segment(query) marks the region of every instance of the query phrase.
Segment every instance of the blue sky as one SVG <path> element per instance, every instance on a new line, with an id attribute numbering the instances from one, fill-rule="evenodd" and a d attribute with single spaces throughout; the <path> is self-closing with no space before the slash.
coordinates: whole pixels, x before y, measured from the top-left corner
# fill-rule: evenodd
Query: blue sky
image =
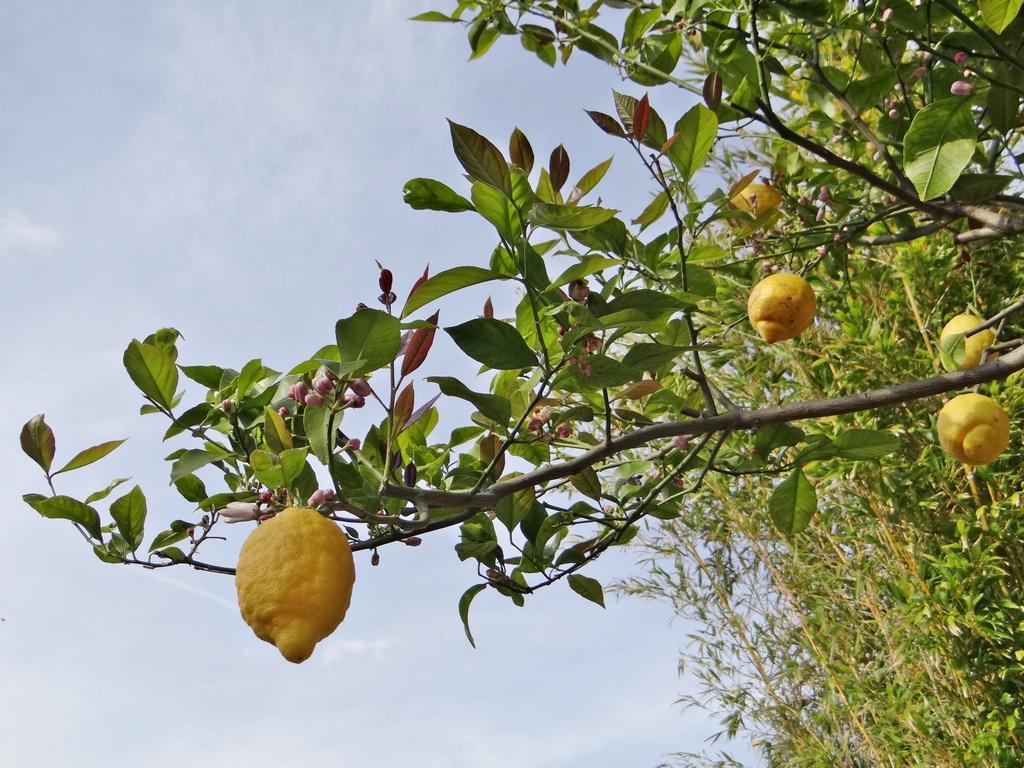
<path id="1" fill-rule="evenodd" d="M 332 339 L 334 321 L 377 294 L 374 258 L 391 267 L 404 290 L 429 261 L 433 272 L 461 263 L 484 264 L 494 242 L 486 224 L 470 216 L 411 211 L 401 200 L 402 184 L 414 176 L 434 176 L 460 189 L 462 173 L 451 152 L 445 116 L 474 127 L 502 146 L 515 124 L 527 133 L 541 159 L 564 140 L 573 160 L 573 178 L 615 152 L 619 156 L 600 190 L 605 202 L 633 217 L 645 206 L 649 189 L 629 156 L 591 125 L 582 108 L 611 109 L 611 87 L 641 92 L 587 57 L 552 72 L 508 40 L 482 61 L 468 63 L 463 29 L 405 21 L 436 3 L 388 0 L 365 3 L 0 2 L 0 261 L 6 286 L 0 349 L 6 368 L 0 458 L 8 470 L 1 500 L 0 591 L 0 765 L 248 765 L 474 766 L 497 763 L 511 768 L 655 766 L 673 751 L 698 749 L 715 725 L 672 704 L 690 685 L 675 672 L 686 629 L 665 604 L 611 600 L 605 612 L 558 586 L 534 596 L 523 610 L 487 592 L 472 605 L 476 652 L 464 640 L 455 605 L 475 574 L 453 554 L 454 533 L 433 534 L 417 549 L 389 547 L 378 569 L 360 557 L 353 605 L 343 626 L 301 667 L 286 663 L 240 621 L 231 578 L 172 569 L 153 572 L 101 564 L 65 523 L 43 520 L 21 503 L 20 493 L 43 490 L 38 469 L 19 453 L 15 437 L 25 419 L 43 411 L 57 433 L 58 461 L 95 442 L 128 436 L 127 444 L 102 463 L 65 477 L 58 490 L 85 495 L 116 477 L 133 476 L 149 497 L 149 536 L 190 511 L 169 485 L 163 456 L 183 443 L 160 444 L 164 423 L 137 415 L 139 400 L 119 361 L 126 342 L 167 324 L 181 330 L 183 361 L 239 366 L 254 356 L 283 369 Z M 444 371 L 468 378 L 475 371 L 440 340 L 423 375 Z M 441 305 L 443 319 L 476 317 L 485 294 L 472 293 Z M 634 569 L 634 552 L 606 555 L 592 573 L 606 580 Z M 210 548 L 209 559 L 230 564 L 246 531 L 237 526 L 232 541 Z M 666 119 L 684 111 L 687 96 L 667 93 L 655 100 Z M 515 296 L 495 294 L 496 313 L 511 313 Z M 446 404 L 450 425 L 462 412 Z"/>

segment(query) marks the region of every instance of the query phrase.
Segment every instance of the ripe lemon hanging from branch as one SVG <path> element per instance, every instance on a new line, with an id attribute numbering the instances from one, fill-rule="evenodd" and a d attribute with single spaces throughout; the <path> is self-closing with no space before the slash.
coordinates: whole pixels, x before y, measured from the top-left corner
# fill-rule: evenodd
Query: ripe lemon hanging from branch
<path id="1" fill-rule="evenodd" d="M 796 337 L 809 327 L 813 321 L 816 307 L 816 298 L 813 290 L 806 280 L 798 275 L 790 273 L 775 273 L 761 280 L 750 293 L 747 305 L 750 322 L 765 341 L 771 343 Z"/>

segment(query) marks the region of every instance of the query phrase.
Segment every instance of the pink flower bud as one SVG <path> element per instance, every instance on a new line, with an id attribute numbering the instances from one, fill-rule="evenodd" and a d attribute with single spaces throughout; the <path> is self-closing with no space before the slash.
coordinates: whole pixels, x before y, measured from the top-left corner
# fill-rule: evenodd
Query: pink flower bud
<path id="1" fill-rule="evenodd" d="M 677 435 L 672 437 L 672 442 L 673 446 L 682 451 L 688 450 L 690 441 L 689 436 L 683 435 Z"/>
<path id="2" fill-rule="evenodd" d="M 274 496 L 272 492 L 267 490 L 260 493 L 259 498 L 260 503 L 269 503 L 273 501 Z"/>
<path id="3" fill-rule="evenodd" d="M 823 258 L 827 253 L 827 249 L 823 246 L 820 246 L 817 252 L 818 256 Z"/>
<path id="4" fill-rule="evenodd" d="M 295 384 L 289 389 L 288 394 L 295 402 L 300 403 L 304 402 L 305 397 L 309 390 L 305 383 L 300 381 Z"/>
<path id="5" fill-rule="evenodd" d="M 325 502 L 329 502 L 333 500 L 335 496 L 335 492 L 333 488 L 328 488 L 323 490 L 324 500 Z"/>
<path id="6" fill-rule="evenodd" d="M 359 450 L 361 446 L 361 441 L 358 439 L 353 438 L 353 439 L 348 440 L 344 447 L 345 450 Z"/>
<path id="7" fill-rule="evenodd" d="M 325 501 L 325 490 L 318 489 L 310 496 L 307 502 L 310 506 L 315 508 L 321 506 Z"/>
<path id="8" fill-rule="evenodd" d="M 568 292 L 571 299 L 577 302 L 583 302 L 588 298 L 591 292 L 585 280 L 575 280 L 570 283 Z"/>
<path id="9" fill-rule="evenodd" d="M 974 86 L 965 80 L 957 80 L 950 86 L 950 93 L 955 96 L 970 96 L 974 91 Z"/>
<path id="10" fill-rule="evenodd" d="M 282 406 L 278 410 L 279 415 L 283 418 L 287 418 L 292 414 L 287 407 Z"/>
<path id="11" fill-rule="evenodd" d="M 316 376 L 312 381 L 312 388 L 320 395 L 325 396 L 331 392 L 334 386 L 334 382 L 327 376 Z"/>
<path id="12" fill-rule="evenodd" d="M 870 24 L 870 29 L 873 31 L 877 32 L 878 30 L 878 25 L 875 21 Z"/>
<path id="13" fill-rule="evenodd" d="M 408 546 L 413 547 L 421 546 L 422 541 L 421 537 L 413 536 L 408 538 L 402 541 Z"/>
<path id="14" fill-rule="evenodd" d="M 891 108 L 888 113 L 889 118 L 895 120 L 899 119 L 900 115 L 900 111 L 895 108 Z"/>
<path id="15" fill-rule="evenodd" d="M 551 409 L 547 406 L 538 406 L 533 409 L 532 417 L 538 420 L 542 423 L 545 423 L 549 421 L 551 417 Z"/>
<path id="16" fill-rule="evenodd" d="M 230 413 L 233 409 L 233 404 L 230 400 L 224 399 L 220 405 L 220 409 L 225 413 Z"/>
<path id="17" fill-rule="evenodd" d="M 923 77 L 927 73 L 927 68 L 923 66 L 918 66 L 914 71 L 915 77 L 919 79 Z"/>
<path id="18" fill-rule="evenodd" d="M 924 51 L 922 54 L 922 58 L 925 62 L 929 62 L 933 58 L 933 54 L 929 51 Z"/>
<path id="19" fill-rule="evenodd" d="M 965 79 L 967 79 L 972 78 L 975 74 L 972 69 L 966 68 L 965 68 L 963 72 L 963 75 Z"/>
<path id="20" fill-rule="evenodd" d="M 571 425 L 562 423 L 564 424 L 559 425 L 557 429 L 557 433 L 560 438 L 565 439 L 571 436 L 572 432 Z"/>
<path id="21" fill-rule="evenodd" d="M 370 396 L 372 389 L 366 379 L 362 378 L 358 378 L 349 382 L 349 389 L 355 394 L 364 397 Z"/>
<path id="22" fill-rule="evenodd" d="M 887 22 L 890 21 L 893 15 L 893 9 L 888 7 L 884 9 L 884 10 L 881 16 L 883 22 Z"/>
<path id="23" fill-rule="evenodd" d="M 824 220 L 825 216 L 825 208 L 819 208 L 816 215 L 816 221 L 820 222 Z"/>
<path id="24" fill-rule="evenodd" d="M 258 517 L 257 504 L 248 502 L 230 502 L 222 509 L 218 511 L 221 517 L 228 523 L 234 523 L 254 520 Z"/>
<path id="25" fill-rule="evenodd" d="M 961 66 L 966 63 L 969 58 L 969 54 L 964 51 L 958 51 L 953 57 L 956 64 Z"/>
<path id="26" fill-rule="evenodd" d="M 543 424 L 540 420 L 533 416 L 528 422 L 528 430 L 532 432 L 536 432 L 540 430 Z"/>
<path id="27" fill-rule="evenodd" d="M 819 189 L 818 200 L 823 202 L 827 202 L 832 199 L 830 187 L 828 185 L 824 185 Z"/>
<path id="28" fill-rule="evenodd" d="M 349 393 L 343 398 L 343 402 L 347 407 L 356 408 L 361 408 L 365 406 L 365 398 L 357 394 L 353 394 Z"/>
<path id="29" fill-rule="evenodd" d="M 310 393 L 305 396 L 304 402 L 306 406 L 315 408 L 322 406 L 324 402 L 322 397 L 315 393 Z"/>
<path id="30" fill-rule="evenodd" d="M 371 557 L 371 566 L 377 567 L 380 563 L 380 554 L 375 551 Z"/>
<path id="31" fill-rule="evenodd" d="M 578 367 L 580 372 L 582 376 L 587 377 L 591 375 L 592 371 L 592 367 L 590 363 L 584 360 L 579 360 Z"/>

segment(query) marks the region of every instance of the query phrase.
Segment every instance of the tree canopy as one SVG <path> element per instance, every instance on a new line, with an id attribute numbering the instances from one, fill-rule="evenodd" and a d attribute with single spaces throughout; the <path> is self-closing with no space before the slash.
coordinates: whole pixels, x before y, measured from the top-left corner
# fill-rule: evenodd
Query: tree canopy
<path id="1" fill-rule="evenodd" d="M 378 264 L 379 303 L 353 309 L 311 355 L 278 372 L 256 358 L 236 368 L 179 361 L 179 334 L 169 327 L 130 342 L 122 362 L 144 401 L 141 412 L 170 420 L 165 438 L 195 439 L 166 457 L 186 513 L 146 536 L 146 497 L 138 486 L 101 509 L 121 480 L 81 500 L 57 493 L 59 474 L 88 466 L 118 447 L 117 440 L 89 447 L 55 470 L 53 433 L 41 416 L 25 424 L 21 445 L 44 471 L 51 493 L 24 496 L 43 517 L 69 519 L 103 562 L 233 573 L 233 566 L 205 561 L 202 544 L 226 522 L 255 522 L 288 506 L 312 506 L 343 525 L 354 551 L 370 553 L 458 525 L 457 558 L 477 563 L 479 578 L 458 604 L 470 640 L 469 603 L 488 586 L 519 605 L 534 591 L 563 580 L 582 597 L 604 605 L 604 590 L 586 568 L 609 547 L 641 543 L 652 555 L 649 573 L 623 580 L 622 589 L 667 597 L 707 625 L 691 652 L 728 732 L 753 731 L 771 765 L 1009 765 L 1021 757 L 1022 584 L 1019 429 L 1012 428 L 1009 448 L 985 467 L 962 466 L 936 438 L 937 396 L 976 389 L 996 401 L 1015 426 L 1024 403 L 1014 384 L 1024 363 L 1024 339 L 1017 338 L 1021 270 L 1015 251 L 1024 230 L 1024 179 L 1020 159 L 1024 24 L 1018 1 L 990 0 L 967 8 L 949 0 L 878 3 L 703 0 L 462 2 L 416 19 L 465 27 L 473 59 L 507 36 L 551 67 L 585 54 L 614 66 L 626 82 L 605 107 L 582 104 L 620 162 L 636 162 L 650 177 L 650 202 L 642 211 L 613 211 L 597 197 L 611 158 L 580 174 L 571 160 L 571 142 L 537 151 L 517 127 L 506 143 L 449 120 L 453 151 L 465 179 L 412 178 L 404 199 L 414 209 L 481 216 L 494 230 L 494 249 L 470 263 L 399 285 L 388 266 Z M 814 290 L 815 323 L 771 344 L 748 321 L 750 293 L 765 277 L 798 274 Z M 479 381 L 416 376 L 440 330 L 481 369 Z M 468 314 L 452 298 L 482 283 L 517 299 L 514 317 L 496 317 L 491 302 Z M 472 418 L 446 435 L 436 434 L 440 408 L 453 397 L 473 406 Z M 659 113 L 659 96 L 670 88 L 692 93 L 693 105 L 680 115 Z M 374 413 L 367 433 L 350 433 L 351 412 Z M 967 312 L 975 319 L 956 332 L 940 333 L 949 318 Z M 979 360 L 968 359 L 973 337 L 988 332 Z"/>

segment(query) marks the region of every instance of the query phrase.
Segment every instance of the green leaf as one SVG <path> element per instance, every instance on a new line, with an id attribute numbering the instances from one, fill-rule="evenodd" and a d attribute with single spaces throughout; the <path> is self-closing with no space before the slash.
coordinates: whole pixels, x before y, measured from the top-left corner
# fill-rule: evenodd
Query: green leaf
<path id="1" fill-rule="evenodd" d="M 669 197 L 663 190 L 655 196 L 640 214 L 630 223 L 640 226 L 641 231 L 657 221 L 667 211 L 669 204 Z"/>
<path id="2" fill-rule="evenodd" d="M 143 343 L 133 339 L 124 352 L 123 363 L 130 377 L 142 393 L 167 409 L 171 409 L 178 381 L 178 372 L 173 359 L 163 348 Z"/>
<path id="3" fill-rule="evenodd" d="M 705 163 L 717 135 L 718 119 L 714 112 L 698 103 L 685 113 L 675 125 L 676 139 L 670 148 L 668 154 L 671 161 L 686 181 L 690 180 Z"/>
<path id="4" fill-rule="evenodd" d="M 409 297 L 401 313 L 402 318 L 407 317 L 418 309 L 437 299 L 470 286 L 493 280 L 508 279 L 505 275 L 486 269 L 470 266 L 463 266 L 446 270 L 429 278 L 418 287 Z"/>
<path id="5" fill-rule="evenodd" d="M 568 578 L 569 585 L 574 592 L 604 608 L 605 606 L 603 589 L 600 583 L 595 579 L 585 576 L 577 574 L 571 574 Z"/>
<path id="6" fill-rule="evenodd" d="M 426 178 L 414 178 L 406 183 L 403 190 L 403 200 L 411 207 L 418 210 L 431 210 L 447 212 L 459 212 L 476 210 L 472 203 L 441 182 Z"/>
<path id="7" fill-rule="evenodd" d="M 311 453 L 322 463 L 328 465 L 329 457 L 334 437 L 327 434 L 327 427 L 331 410 L 327 407 L 312 408 L 306 407 L 303 412 L 303 424 L 305 435 L 307 439 Z"/>
<path id="8" fill-rule="evenodd" d="M 471 602 L 477 594 L 486 588 L 487 584 L 477 584 L 466 590 L 460 599 L 458 608 L 460 617 L 464 626 L 466 636 L 472 647 L 475 647 L 475 642 L 469 626 L 468 615 Z"/>
<path id="9" fill-rule="evenodd" d="M 506 398 L 495 395 L 475 392 L 469 389 L 458 379 L 451 377 L 428 377 L 427 381 L 437 384 L 443 394 L 465 400 L 474 405 L 483 415 L 492 420 L 502 427 L 507 426 L 511 416 L 511 405 Z"/>
<path id="10" fill-rule="evenodd" d="M 246 363 L 239 374 L 236 387 L 238 401 L 240 401 L 250 393 L 256 383 L 266 377 L 266 370 L 263 365 L 261 359 L 253 359 Z"/>
<path id="11" fill-rule="evenodd" d="M 179 455 L 172 464 L 171 473 L 171 481 L 174 482 L 213 462 L 224 458 L 223 455 L 200 449 L 190 449 Z"/>
<path id="12" fill-rule="evenodd" d="M 281 415 L 273 408 L 265 406 L 264 435 L 268 446 L 272 451 L 279 453 L 292 447 L 292 437 Z"/>
<path id="13" fill-rule="evenodd" d="M 511 370 L 537 366 L 536 356 L 519 333 L 512 325 L 493 318 L 478 318 L 456 326 L 448 327 L 444 329 L 464 353 L 494 370 Z"/>
<path id="14" fill-rule="evenodd" d="M 987 25 L 997 33 L 1001 33 L 1013 22 L 1020 10 L 1024 0 L 979 0 L 978 4 L 983 19 Z"/>
<path id="15" fill-rule="evenodd" d="M 130 479 L 128 478 L 117 478 L 104 488 L 89 495 L 85 500 L 85 504 L 89 505 L 105 498 L 117 487 Z"/>
<path id="16" fill-rule="evenodd" d="M 176 563 L 186 562 L 186 555 L 180 548 L 172 546 L 157 550 L 153 553 L 159 556 Z"/>
<path id="17" fill-rule="evenodd" d="M 666 345 L 655 343 L 638 343 L 632 345 L 622 361 L 623 365 L 632 368 L 642 370 L 654 370 L 686 353 L 686 349 L 682 347 Z"/>
<path id="18" fill-rule="evenodd" d="M 971 99 L 954 97 L 935 102 L 920 110 L 914 117 L 904 139 L 904 170 L 915 187 L 922 200 L 930 200 L 942 195 L 951 189 L 971 160 L 977 139 L 977 124 L 971 112 Z"/>
<path id="19" fill-rule="evenodd" d="M 614 217 L 617 211 L 593 206 L 571 206 L 543 203 L 536 203 L 531 209 L 528 216 L 529 221 L 535 225 L 558 231 L 574 231 L 590 229 L 603 223 Z"/>
<path id="20" fill-rule="evenodd" d="M 154 538 L 149 548 L 149 552 L 151 553 L 158 549 L 165 548 L 182 540 L 187 537 L 187 529 L 179 530 L 168 529 L 158 534 Z"/>
<path id="21" fill-rule="evenodd" d="M 33 505 L 38 512 L 45 517 L 52 519 L 67 519 L 79 524 L 95 539 L 101 539 L 100 514 L 92 507 L 68 496 L 56 496 L 48 498 Z"/>
<path id="22" fill-rule="evenodd" d="M 110 507 L 110 513 L 116 524 L 118 531 L 128 545 L 129 551 L 134 552 L 141 545 L 147 511 L 147 503 L 141 487 L 136 485 L 129 493 L 114 501 Z"/>
<path id="23" fill-rule="evenodd" d="M 575 185 L 573 196 L 576 199 L 581 198 L 592 190 L 600 181 L 603 178 L 613 161 L 613 156 L 586 172 Z"/>
<path id="24" fill-rule="evenodd" d="M 600 256 L 593 255 L 584 257 L 580 262 L 568 268 L 551 283 L 549 289 L 565 286 L 574 281 L 622 264 L 622 259 L 611 259 Z"/>
<path id="25" fill-rule="evenodd" d="M 413 21 L 429 22 L 454 23 L 458 22 L 458 19 L 450 17 L 438 11 L 428 11 L 409 18 Z"/>
<path id="26" fill-rule="evenodd" d="M 286 484 L 280 463 L 276 461 L 274 456 L 264 450 L 256 450 L 249 456 L 249 462 L 255 476 L 261 483 L 269 488 L 276 488 L 285 487 Z"/>
<path id="27" fill-rule="evenodd" d="M 108 441 L 83 450 L 74 457 L 63 467 L 59 470 L 53 473 L 54 476 L 61 473 L 71 471 L 88 465 L 97 461 L 110 453 L 126 441 L 123 438 L 122 440 Z"/>
<path id="28" fill-rule="evenodd" d="M 175 481 L 174 484 L 181 496 L 187 501 L 198 504 L 208 498 L 208 493 L 202 480 L 196 476 L 189 474 Z"/>
<path id="29" fill-rule="evenodd" d="M 399 320 L 383 311 L 369 308 L 363 308 L 356 311 L 352 316 L 338 321 L 336 325 L 336 338 L 342 362 L 364 361 L 358 372 L 371 372 L 387 365 L 394 360 L 400 350 L 401 340 L 401 332 Z"/>
<path id="30" fill-rule="evenodd" d="M 865 429 L 851 429 L 838 435 L 834 441 L 839 451 L 838 455 L 843 458 L 859 460 L 879 459 L 897 450 L 900 444 L 897 437 L 888 432 Z"/>
<path id="31" fill-rule="evenodd" d="M 186 377 L 210 389 L 216 389 L 220 387 L 224 378 L 225 370 L 218 366 L 180 366 L 180 370 L 184 373 Z"/>
<path id="32" fill-rule="evenodd" d="M 783 446 L 796 446 L 804 437 L 804 431 L 788 423 L 780 423 L 767 425 L 761 428 L 754 437 L 754 445 L 756 454 L 764 460 L 775 448 Z"/>
<path id="33" fill-rule="evenodd" d="M 53 431 L 45 422 L 44 415 L 39 414 L 28 421 L 22 428 L 20 435 L 20 439 L 22 450 L 48 474 L 55 454 L 55 439 Z"/>
<path id="34" fill-rule="evenodd" d="M 512 187 L 509 166 L 496 146 L 474 130 L 449 120 L 452 141 L 454 150 L 457 158 L 470 177 L 486 184 L 503 193 L 508 197 L 512 198 Z"/>
<path id="35" fill-rule="evenodd" d="M 817 508 L 817 498 L 815 490 L 799 467 L 773 491 L 769 504 L 769 511 L 772 519 L 779 531 L 786 535 L 793 535 L 804 530 Z"/>
<path id="36" fill-rule="evenodd" d="M 280 464 L 284 480 L 283 486 L 290 486 L 301 475 L 306 463 L 306 458 L 308 454 L 308 448 L 301 448 L 286 450 L 280 454 Z"/>
<path id="37" fill-rule="evenodd" d="M 699 245 L 692 248 L 689 253 L 687 260 L 687 265 L 712 262 L 722 260 L 729 257 L 730 252 L 721 246 L 713 245 Z"/>
<path id="38" fill-rule="evenodd" d="M 962 174 L 951 189 L 951 196 L 959 202 L 972 203 L 978 203 L 987 201 L 1004 190 L 1014 178 L 1013 176 L 992 174 Z"/>
<path id="39" fill-rule="evenodd" d="M 949 334 L 941 338 L 939 344 L 939 351 L 940 361 L 946 371 L 954 371 L 959 369 L 963 365 L 966 355 L 966 338 L 964 333 L 956 333 L 954 334 Z"/>
<path id="40" fill-rule="evenodd" d="M 535 502 L 535 494 L 533 489 L 526 489 L 502 497 L 495 506 L 495 516 L 511 533 L 529 513 Z M 510 479 L 520 473 L 516 473 L 507 479 Z"/>

